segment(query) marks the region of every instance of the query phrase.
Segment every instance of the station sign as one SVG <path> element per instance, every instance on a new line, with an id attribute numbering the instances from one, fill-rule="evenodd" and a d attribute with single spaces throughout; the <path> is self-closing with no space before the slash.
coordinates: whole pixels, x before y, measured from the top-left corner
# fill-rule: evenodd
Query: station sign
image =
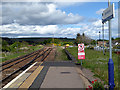
<path id="1" fill-rule="evenodd" d="M 105 22 L 110 20 L 111 19 L 115 17 L 114 10 L 114 2 L 113 4 L 103 11 L 102 16 L 102 23 L 106 23 Z"/>
<path id="2" fill-rule="evenodd" d="M 78 59 L 85 59 L 85 55 L 84 48 L 84 44 L 78 44 Z"/>

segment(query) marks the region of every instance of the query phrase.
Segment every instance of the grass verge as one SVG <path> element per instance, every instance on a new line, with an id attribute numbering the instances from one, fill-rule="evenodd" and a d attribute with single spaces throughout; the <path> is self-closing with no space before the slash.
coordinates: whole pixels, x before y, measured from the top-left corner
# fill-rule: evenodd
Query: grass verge
<path id="1" fill-rule="evenodd" d="M 55 60 L 58 61 L 68 61 L 70 59 L 68 59 L 66 54 L 63 48 L 61 47 L 56 47 L 56 55 Z"/>
<path id="2" fill-rule="evenodd" d="M 44 47 L 42 46 L 31 46 L 27 47 L 29 49 L 25 50 L 18 50 L 18 53 L 16 50 L 16 52 L 2 53 L 2 56 L 4 56 L 4 58 L 2 58 L 2 62 L 4 62 L 8 60 L 16 58 L 20 56 L 25 55 L 32 52 L 40 49 Z"/>
<path id="3" fill-rule="evenodd" d="M 104 84 L 108 84 L 108 66 L 109 56 L 109 52 L 106 52 L 106 56 L 105 54 L 104 56 L 102 51 L 97 51 L 89 49 L 85 49 L 85 60 L 83 60 L 83 67 L 88 68 L 92 70 L 92 73 L 93 71 L 95 75 L 93 76 L 99 77 L 103 82 L 104 80 Z M 114 64 L 114 76 L 115 86 L 117 89 L 118 85 L 118 55 L 114 53 L 113 52 L 112 57 Z M 73 47 L 71 48 L 67 48 L 68 51 L 78 60 L 79 64 L 80 62 L 81 61 L 77 59 L 77 58 L 78 58 L 77 52 L 78 54 L 78 49 L 77 47 Z"/>

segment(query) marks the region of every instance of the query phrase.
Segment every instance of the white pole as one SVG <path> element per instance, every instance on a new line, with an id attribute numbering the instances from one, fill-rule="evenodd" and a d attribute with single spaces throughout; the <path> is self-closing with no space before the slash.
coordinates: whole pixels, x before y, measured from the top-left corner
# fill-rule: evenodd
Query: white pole
<path id="1" fill-rule="evenodd" d="M 111 33 L 111 20 L 109 20 L 109 47 L 110 59 L 112 59 L 112 46 Z M 110 0 L 108 0 L 108 8 L 110 5 Z"/>

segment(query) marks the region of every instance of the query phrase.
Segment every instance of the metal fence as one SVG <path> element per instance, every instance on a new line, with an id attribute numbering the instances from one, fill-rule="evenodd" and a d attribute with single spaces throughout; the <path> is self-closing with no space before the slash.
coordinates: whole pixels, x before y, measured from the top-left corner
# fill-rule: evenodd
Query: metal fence
<path id="1" fill-rule="evenodd" d="M 102 51 L 104 49 L 100 47 L 94 47 L 94 50 L 98 51 Z M 120 52 L 120 49 L 112 49 L 112 51 L 116 52 Z M 105 51 L 109 51 L 109 48 L 104 48 Z"/>

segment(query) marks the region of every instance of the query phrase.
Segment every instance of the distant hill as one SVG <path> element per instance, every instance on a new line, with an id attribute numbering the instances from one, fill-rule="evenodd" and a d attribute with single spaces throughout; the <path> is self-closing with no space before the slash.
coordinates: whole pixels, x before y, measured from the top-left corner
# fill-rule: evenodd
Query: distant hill
<path id="1" fill-rule="evenodd" d="M 10 38 L 6 37 L 2 37 L 1 36 L 2 40 L 6 40 L 9 44 L 15 43 L 13 42 L 18 41 L 20 42 L 25 41 L 31 44 L 34 43 L 40 43 L 45 41 L 46 40 L 52 39 L 52 37 L 38 37 L 24 38 Z M 74 42 L 76 40 L 73 38 L 56 38 L 56 37 L 53 39 L 58 39 L 62 41 L 70 42 Z"/>

